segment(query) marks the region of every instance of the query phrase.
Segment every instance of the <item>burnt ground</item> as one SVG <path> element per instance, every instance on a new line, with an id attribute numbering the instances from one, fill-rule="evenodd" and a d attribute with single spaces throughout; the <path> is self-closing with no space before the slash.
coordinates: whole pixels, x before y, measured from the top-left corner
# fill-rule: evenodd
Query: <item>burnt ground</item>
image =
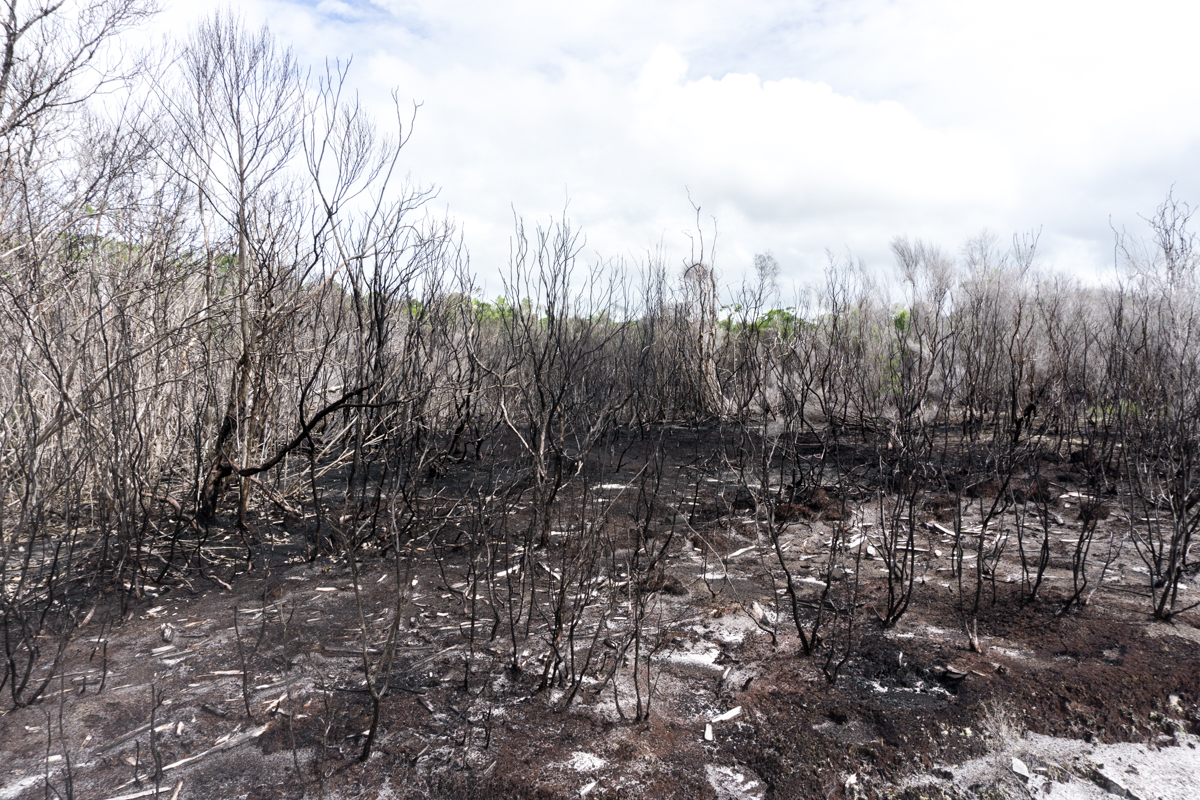
<path id="1" fill-rule="evenodd" d="M 569 708 L 561 686 L 538 691 L 545 649 L 536 622 L 514 656 L 510 633 L 481 611 L 472 642 L 464 550 L 453 545 L 416 564 L 398 626 L 397 651 L 374 754 L 365 764 L 357 760 L 372 713 L 363 678 L 361 630 L 350 563 L 333 557 L 305 563 L 298 526 L 262 515 L 251 532 L 272 556 L 252 569 L 235 559 L 242 533 L 213 532 L 210 559 L 225 571 L 147 590 L 123 617 L 116 597 L 101 598 L 73 640 L 50 689 L 39 702 L 0 715 L 0 799 L 153 797 L 197 798 L 510 797 L 782 798 L 988 796 L 989 787 L 897 786 L 906 777 L 938 771 L 989 752 L 998 709 L 1030 732 L 1100 742 L 1137 742 L 1163 748 L 1200 729 L 1200 614 L 1190 610 L 1170 624 L 1150 621 L 1145 572 L 1131 546 L 1123 549 L 1086 606 L 1058 614 L 1070 586 L 1069 551 L 1081 523 L 1072 509 L 1070 475 L 1056 476 L 1066 496 L 1056 501 L 1051 569 L 1037 601 L 1024 604 L 1011 547 L 988 582 L 977 620 L 983 653 L 968 648 L 938 502 L 920 512 L 919 577 L 912 607 L 896 627 L 884 631 L 874 613 L 884 602 L 883 562 L 864 556 L 849 656 L 833 684 L 825 676 L 826 651 L 804 657 L 784 602 L 776 606 L 775 565 L 729 475 L 679 466 L 660 523 L 673 531 L 666 569 L 645 621 L 651 705 L 648 721 L 634 721 L 635 691 L 628 659 L 619 666 L 605 636 L 597 637 L 594 677 L 617 665 L 612 681 L 586 678 Z M 818 590 L 823 547 L 835 525 L 872 542 L 873 506 L 859 499 L 845 507 L 818 504 L 787 527 L 788 558 L 803 586 Z M 398 578 L 386 559 L 363 557 L 358 584 L 373 664 L 391 623 Z M 620 506 L 641 463 L 623 459 L 594 483 L 592 502 Z M 630 619 L 617 602 L 607 622 L 614 637 Z M 1115 510 L 1098 525 L 1098 539 L 1123 521 Z M 1200 597 L 1200 580 L 1190 577 L 1183 595 Z"/>

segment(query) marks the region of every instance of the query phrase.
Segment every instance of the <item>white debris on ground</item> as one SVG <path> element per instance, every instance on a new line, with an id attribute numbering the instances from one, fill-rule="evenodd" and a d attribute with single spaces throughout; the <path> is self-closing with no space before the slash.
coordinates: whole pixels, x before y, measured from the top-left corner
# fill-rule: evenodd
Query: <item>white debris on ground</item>
<path id="1" fill-rule="evenodd" d="M 742 643 L 747 635 L 758 630 L 754 621 L 748 614 L 736 613 L 708 619 L 701 625 L 693 626 L 693 629 L 703 636 L 709 636 L 717 641 L 727 645 L 737 645 Z"/>
<path id="2" fill-rule="evenodd" d="M 1160 747 L 1149 744 L 1092 744 L 1079 740 L 1029 734 L 1004 750 L 951 767 L 937 769 L 937 776 L 926 774 L 911 777 L 901 783 L 902 787 L 936 784 L 961 788 L 981 786 L 994 787 L 1004 796 L 1015 798 L 1035 797 L 1050 800 L 1111 800 L 1114 796 L 1134 800 L 1194 800 L 1200 796 L 1200 737 L 1184 734 L 1177 735 L 1178 745 Z"/>
<path id="3" fill-rule="evenodd" d="M 721 652 L 721 648 L 717 645 L 708 641 L 700 640 L 681 649 L 671 651 L 663 657 L 667 662 L 713 671 L 719 673 L 724 669 L 715 663 Z"/>
<path id="4" fill-rule="evenodd" d="M 594 754 L 583 751 L 576 751 L 566 763 L 567 766 L 579 772 L 593 772 L 606 766 L 608 762 L 604 759 Z"/>
<path id="5" fill-rule="evenodd" d="M 5 800 L 9 800 L 16 797 L 26 790 L 42 782 L 45 776 L 43 774 L 35 773 L 19 779 L 10 784 L 4 786 L 0 786 L 0 799 Z"/>
<path id="6" fill-rule="evenodd" d="M 659 656 L 659 660 L 686 667 L 720 673 L 725 669 L 716 663 L 720 657 L 723 646 L 729 647 L 740 645 L 750 633 L 758 630 L 754 620 L 747 614 L 737 613 L 706 619 L 703 623 L 690 626 L 687 631 L 695 635 L 694 640 L 681 642 L 675 648 Z"/>
<path id="7" fill-rule="evenodd" d="M 885 694 L 889 692 L 901 693 L 924 694 L 950 696 L 950 692 L 944 687 L 934 683 L 928 683 L 918 679 L 913 686 L 885 686 L 877 680 L 867 680 L 866 683 L 875 694 Z"/>
<path id="8" fill-rule="evenodd" d="M 710 764 L 705 767 L 707 778 L 710 785 L 714 790 L 717 800 L 764 800 L 766 793 L 765 788 L 763 784 L 752 771 L 740 766 L 736 767 L 715 766 Z"/>

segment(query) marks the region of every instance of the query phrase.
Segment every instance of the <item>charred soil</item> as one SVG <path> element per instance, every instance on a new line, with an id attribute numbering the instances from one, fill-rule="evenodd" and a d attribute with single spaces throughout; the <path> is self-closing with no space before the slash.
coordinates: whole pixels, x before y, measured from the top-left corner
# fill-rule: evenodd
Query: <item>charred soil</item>
<path id="1" fill-rule="evenodd" d="M 1087 520 L 1058 502 L 1046 580 L 1032 599 L 1012 544 L 991 563 L 977 609 L 970 606 L 946 523 L 957 498 L 931 490 L 917 512 L 918 554 L 911 607 L 893 627 L 879 623 L 887 598 L 887 567 L 878 553 L 875 500 L 829 487 L 779 502 L 783 559 L 801 588 L 804 614 L 829 606 L 815 651 L 806 656 L 792 620 L 779 554 L 762 532 L 762 513 L 736 475 L 695 457 L 708 432 L 681 430 L 657 467 L 636 445 L 612 449 L 558 495 L 547 535 L 525 540 L 507 534 L 532 524 L 530 498 L 518 490 L 496 512 L 505 522 L 456 501 L 473 476 L 449 471 L 429 500 L 446 508 L 439 529 L 410 548 L 400 569 L 387 543 L 363 538 L 354 554 L 305 559 L 306 521 L 256 517 L 247 532 L 213 527 L 206 542 L 208 574 L 139 588 L 140 597 L 101 596 L 69 642 L 41 699 L 0 715 L 0 798 L 75 797 L 276 798 L 282 797 L 765 798 L 970 796 L 971 789 L 914 789 L 901 781 L 992 752 L 988 720 L 1000 707 L 1028 732 L 1103 743 L 1136 742 L 1162 748 L 1200 730 L 1200 617 L 1192 610 L 1167 623 L 1150 620 L 1145 573 L 1131 548 L 1115 554 L 1083 604 L 1071 604 L 1070 548 L 1082 525 L 1119 526 L 1120 513 Z M 570 578 L 589 525 L 605 531 L 593 585 Z M 836 532 L 859 551 L 850 573 L 825 569 L 825 548 Z M 374 707 L 364 671 L 384 689 L 371 756 L 360 762 Z M 660 545 L 652 564 L 641 572 L 632 554 L 648 539 Z M 959 529 L 977 524 L 974 500 L 960 506 Z M 988 521 L 998 533 L 1011 528 L 1015 508 Z M 266 555 L 245 560 L 238 555 L 248 536 Z M 1059 493 L 1074 491 L 1066 469 L 1054 482 Z M 332 524 L 355 513 L 349 507 L 327 510 Z M 491 525 L 488 549 L 480 550 L 479 525 Z M 978 634 L 974 649 L 965 629 L 969 616 Z M 1190 577 L 1184 589 L 1200 597 L 1200 582 Z M 854 581 L 857 593 L 824 591 Z"/>

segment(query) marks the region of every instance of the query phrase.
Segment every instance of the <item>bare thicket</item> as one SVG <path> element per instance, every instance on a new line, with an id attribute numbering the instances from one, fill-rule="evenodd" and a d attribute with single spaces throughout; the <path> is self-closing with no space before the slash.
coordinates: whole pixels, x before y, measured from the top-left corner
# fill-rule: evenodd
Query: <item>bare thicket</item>
<path id="1" fill-rule="evenodd" d="M 1192 210 L 1169 195 L 1149 221 L 1154 240 L 1149 247 L 1137 248 L 1124 238 L 1119 243 L 1129 268 L 1129 283 L 1110 302 L 1110 322 L 1116 379 L 1104 413 L 1114 416 L 1120 433 L 1121 469 L 1128 482 L 1126 497 L 1131 541 L 1148 569 L 1148 580 L 1154 617 L 1168 620 L 1186 608 L 1196 606 L 1179 595 L 1181 579 L 1192 564 L 1189 560 L 1192 539 L 1200 525 L 1200 330 L 1200 287 L 1197 283 L 1199 261 L 1194 234 L 1188 228 Z M 1091 454 L 1093 458 L 1104 458 L 1102 451 Z"/>
<path id="2" fill-rule="evenodd" d="M 112 621 L 169 586 L 228 582 L 214 538 L 236 535 L 239 570 L 272 569 L 271 531 L 281 528 L 303 545 L 296 559 L 345 558 L 353 574 L 360 663 L 372 713 L 360 757 L 377 746 L 383 704 L 408 675 L 398 654 L 417 574 L 436 574 L 460 610 L 462 689 L 482 704 L 490 683 L 476 674 L 488 651 L 550 708 L 563 710 L 583 696 L 611 698 L 619 715 L 641 721 L 650 715 L 675 592 L 672 558 L 695 554 L 712 595 L 729 590 L 728 558 L 702 522 L 716 520 L 751 537 L 763 595 L 733 597 L 778 647 L 792 646 L 836 682 L 866 624 L 893 627 L 922 602 L 922 587 L 935 578 L 952 592 L 966 641 L 978 650 L 988 603 L 1042 603 L 1054 559 L 1072 574 L 1050 613 L 1080 613 L 1122 552 L 1143 562 L 1147 613 L 1166 621 L 1196 605 L 1185 592 L 1200 515 L 1200 295 L 1190 208 L 1170 196 L 1149 220 L 1150 241 L 1119 236 L 1120 281 L 1090 288 L 1038 266 L 1035 235 L 1004 245 L 982 234 L 956 255 L 921 241 L 895 240 L 895 281 L 832 254 L 824 280 L 782 300 L 776 259 L 763 253 L 742 287 L 723 286 L 710 239 L 698 233 L 686 259 L 651 251 L 640 264 L 586 260 L 582 235 L 564 218 L 531 225 L 517 217 L 499 298 L 483 298 L 454 222 L 431 213 L 432 189 L 409 183 L 404 158 L 416 112 L 397 105 L 386 121 L 372 119 L 353 93 L 348 63 L 308 71 L 265 29 L 250 31 L 229 11 L 208 16 L 137 84 L 104 45 L 150 10 L 134 0 L 102 0 L 70 24 L 53 5 L 8 6 L 6 53 L 0 69 L 0 350 L 0 565 L 1 687 L 14 707 L 45 695 L 86 609 L 111 593 Z M 265 601 L 258 631 L 234 622 L 244 680 L 267 630 Z M 370 607 L 362 584 L 373 559 L 395 591 L 385 609 Z M 1067 465 L 1083 477 L 1067 508 L 1055 471 Z M 1063 544 L 1064 513 L 1080 522 Z"/>

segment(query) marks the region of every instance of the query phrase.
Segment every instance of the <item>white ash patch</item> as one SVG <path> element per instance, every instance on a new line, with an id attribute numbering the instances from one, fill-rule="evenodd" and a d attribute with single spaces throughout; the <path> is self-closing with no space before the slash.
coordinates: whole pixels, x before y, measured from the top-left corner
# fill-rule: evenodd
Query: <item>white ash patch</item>
<path id="1" fill-rule="evenodd" d="M 733 767 L 715 766 L 710 764 L 705 767 L 707 779 L 714 791 L 718 800 L 763 800 L 766 794 L 765 787 L 753 772 L 743 767 Z"/>
<path id="2" fill-rule="evenodd" d="M 1104 745 L 1090 744 L 1083 741 L 1032 734 L 991 753 L 956 766 L 941 767 L 936 773 L 910 776 L 900 783 L 900 787 L 928 785 L 951 786 L 991 786 L 999 790 L 1002 796 L 1014 798 L 1038 797 L 1053 800 L 1103 800 L 1117 796 L 1167 800 L 1190 800 L 1196 796 L 1195 787 L 1200 784 L 1200 738 L 1186 734 L 1178 736 L 1179 745 L 1162 747 L 1130 743 Z"/>
<path id="3" fill-rule="evenodd" d="M 954 632 L 931 625 L 923 624 L 921 627 L 921 632 L 928 637 L 940 637 L 955 636 L 959 635 L 958 632 Z"/>
<path id="4" fill-rule="evenodd" d="M 712 642 L 702 640 L 688 644 L 682 649 L 672 651 L 665 654 L 662 659 L 672 664 L 702 668 L 720 672 L 722 668 L 715 664 L 721 653 L 720 647 Z"/>
<path id="5" fill-rule="evenodd" d="M 989 650 L 989 652 L 1004 656 L 1008 658 L 1022 660 L 1031 659 L 1032 655 L 1029 651 L 1024 651 L 1014 648 L 1009 648 L 996 646 L 992 646 Z"/>
<path id="6" fill-rule="evenodd" d="M 884 694 L 890 692 L 921 694 L 938 694 L 950 696 L 950 692 L 940 685 L 927 683 L 918 679 L 915 686 L 900 686 L 900 685 L 888 687 L 875 680 L 870 680 L 866 682 L 874 692 L 878 694 Z"/>
<path id="7" fill-rule="evenodd" d="M 572 755 L 565 763 L 566 766 L 579 772 L 593 772 L 606 766 L 608 762 L 604 759 L 594 754 L 584 751 L 576 751 Z"/>
<path id="8" fill-rule="evenodd" d="M 26 789 L 41 783 L 46 777 L 45 773 L 35 773 L 22 778 L 9 785 L 0 788 L 0 798 L 8 799 L 17 797 Z M 56 770 L 49 773 L 52 780 L 56 775 Z"/>
<path id="9" fill-rule="evenodd" d="M 1172 625 L 1160 623 L 1156 623 L 1145 626 L 1144 629 L 1147 634 L 1152 636 L 1167 637 L 1172 636 L 1187 639 L 1200 644 L 1200 629 L 1191 626 L 1185 623 Z"/>
<path id="10" fill-rule="evenodd" d="M 759 628 L 748 614 L 737 613 L 711 618 L 702 623 L 691 626 L 691 630 L 695 631 L 702 637 L 719 642 L 726 645 L 739 645 L 745 640 L 746 636 Z"/>

